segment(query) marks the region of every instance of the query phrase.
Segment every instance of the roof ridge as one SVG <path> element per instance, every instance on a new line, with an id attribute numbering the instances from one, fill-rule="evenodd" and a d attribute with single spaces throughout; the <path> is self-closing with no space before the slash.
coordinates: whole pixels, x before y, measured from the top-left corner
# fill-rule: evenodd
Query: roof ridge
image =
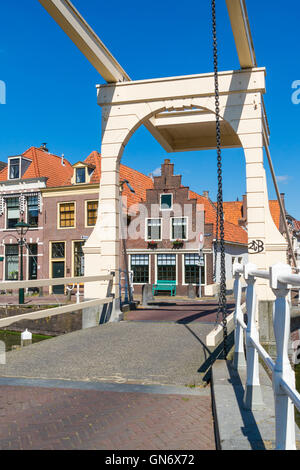
<path id="1" fill-rule="evenodd" d="M 37 177 L 40 177 L 40 173 L 37 159 L 36 150 L 37 149 L 33 148 L 33 155 L 34 157 L 32 161 L 35 168 L 36 174 L 37 172 Z"/>

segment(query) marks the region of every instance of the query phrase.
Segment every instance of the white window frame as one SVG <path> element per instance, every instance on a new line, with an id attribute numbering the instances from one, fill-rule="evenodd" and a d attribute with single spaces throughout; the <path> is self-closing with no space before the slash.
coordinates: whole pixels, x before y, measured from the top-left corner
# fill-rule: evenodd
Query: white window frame
<path id="1" fill-rule="evenodd" d="M 160 196 L 160 210 L 163 211 L 169 211 L 173 210 L 173 193 L 161 193 Z M 166 195 L 171 196 L 171 207 L 169 208 L 162 208 L 161 197 Z"/>
<path id="2" fill-rule="evenodd" d="M 167 252 L 165 253 L 156 253 L 155 256 L 155 283 L 157 283 L 158 279 L 158 256 L 166 254 L 167 255 L 169 254 L 175 256 L 175 262 L 176 270 L 175 268 L 176 278 L 176 286 L 178 286 L 179 279 L 178 276 L 178 266 L 179 266 L 178 262 L 179 258 L 178 259 L 179 255 L 180 254 Z"/>
<path id="3" fill-rule="evenodd" d="M 149 284 L 151 284 L 151 254 L 146 252 L 144 253 L 134 253 L 130 254 L 130 269 L 132 272 L 132 256 L 136 256 L 139 255 L 144 256 L 148 256 L 148 261 L 149 259 L 148 266 L 148 274 Z M 133 280 L 133 284 L 136 285 L 144 285 L 144 283 L 142 283 L 134 282 L 134 280 Z"/>
<path id="4" fill-rule="evenodd" d="M 8 159 L 8 180 L 13 181 L 17 180 L 21 178 L 21 158 L 20 156 L 16 156 Z M 18 159 L 19 161 L 19 177 L 17 178 L 12 178 L 10 177 L 11 167 L 11 160 L 16 160 Z"/>
<path id="5" fill-rule="evenodd" d="M 162 218 L 160 217 L 149 217 L 151 218 L 146 218 L 145 231 L 145 240 L 146 242 L 155 241 L 162 241 L 162 228 L 163 230 L 162 222 Z M 148 238 L 148 222 L 151 220 L 160 220 L 160 239 Z"/>
<path id="6" fill-rule="evenodd" d="M 184 217 L 186 216 L 182 217 L 171 217 L 170 220 L 171 221 L 170 226 L 170 241 L 174 241 L 178 239 L 176 238 L 172 238 L 172 232 L 173 224 L 173 220 L 178 219 L 185 219 L 186 221 L 186 238 L 182 238 L 182 240 L 186 241 L 190 238 L 188 238 L 189 233 L 188 226 L 188 217 Z"/>
<path id="7" fill-rule="evenodd" d="M 16 195 L 18 196 L 12 195 L 10 196 L 12 197 L 7 197 L 5 200 L 5 230 L 12 231 L 16 230 L 15 227 L 9 228 L 8 225 L 8 213 L 9 209 L 7 205 L 7 199 L 19 199 L 19 220 L 21 215 L 20 206 L 20 194 Z M 27 214 L 26 216 L 26 221 L 27 219 Z"/>
<path id="8" fill-rule="evenodd" d="M 183 279 L 182 285 L 187 286 L 190 284 L 186 283 L 185 276 L 185 255 L 188 254 L 198 254 L 198 252 L 189 252 L 185 253 L 182 253 L 182 281 Z M 201 286 L 206 286 L 207 284 L 207 267 L 206 263 L 207 257 L 205 253 L 204 254 L 204 283 L 202 279 L 201 280 Z"/>

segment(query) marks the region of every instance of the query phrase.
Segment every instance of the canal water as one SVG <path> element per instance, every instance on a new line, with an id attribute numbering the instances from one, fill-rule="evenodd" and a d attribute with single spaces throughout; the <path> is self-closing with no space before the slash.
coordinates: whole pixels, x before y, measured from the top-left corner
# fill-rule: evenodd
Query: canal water
<path id="1" fill-rule="evenodd" d="M 13 346 L 16 345 L 20 346 L 21 344 L 21 332 L 18 332 L 6 330 L 0 330 L 0 340 L 4 342 L 6 346 L 6 351 L 11 351 Z M 32 334 L 32 343 L 34 343 L 42 341 L 51 338 L 51 336 L 40 335 L 36 334 Z"/>

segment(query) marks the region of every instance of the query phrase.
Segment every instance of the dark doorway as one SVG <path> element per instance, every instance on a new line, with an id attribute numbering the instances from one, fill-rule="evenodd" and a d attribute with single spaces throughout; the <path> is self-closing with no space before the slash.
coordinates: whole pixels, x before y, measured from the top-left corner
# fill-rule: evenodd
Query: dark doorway
<path id="1" fill-rule="evenodd" d="M 52 262 L 52 278 L 62 278 L 64 277 L 65 269 L 65 262 L 63 261 L 54 261 L 56 262 Z M 55 285 L 57 286 L 53 286 L 53 293 L 56 294 L 64 294 L 64 285 Z"/>

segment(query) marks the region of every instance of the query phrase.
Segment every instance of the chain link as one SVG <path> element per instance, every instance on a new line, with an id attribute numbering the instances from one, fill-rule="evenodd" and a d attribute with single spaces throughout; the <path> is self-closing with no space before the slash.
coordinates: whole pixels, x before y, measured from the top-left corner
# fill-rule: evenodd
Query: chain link
<path id="1" fill-rule="evenodd" d="M 220 321 L 220 316 L 222 319 L 223 333 L 224 355 L 226 359 L 228 351 L 227 338 L 227 312 L 226 289 L 225 251 L 224 236 L 224 223 L 223 200 L 222 173 L 221 139 L 220 120 L 220 107 L 219 92 L 218 69 L 218 55 L 217 42 L 216 19 L 216 4 L 215 0 L 211 0 L 212 10 L 212 21 L 213 43 L 214 72 L 215 92 L 216 133 L 217 161 L 218 193 L 217 200 L 216 240 L 216 253 L 220 251 L 220 286 L 218 308 L 216 323 Z M 215 258 L 215 264 L 218 262 Z M 220 248 L 218 251 L 218 245 Z"/>

